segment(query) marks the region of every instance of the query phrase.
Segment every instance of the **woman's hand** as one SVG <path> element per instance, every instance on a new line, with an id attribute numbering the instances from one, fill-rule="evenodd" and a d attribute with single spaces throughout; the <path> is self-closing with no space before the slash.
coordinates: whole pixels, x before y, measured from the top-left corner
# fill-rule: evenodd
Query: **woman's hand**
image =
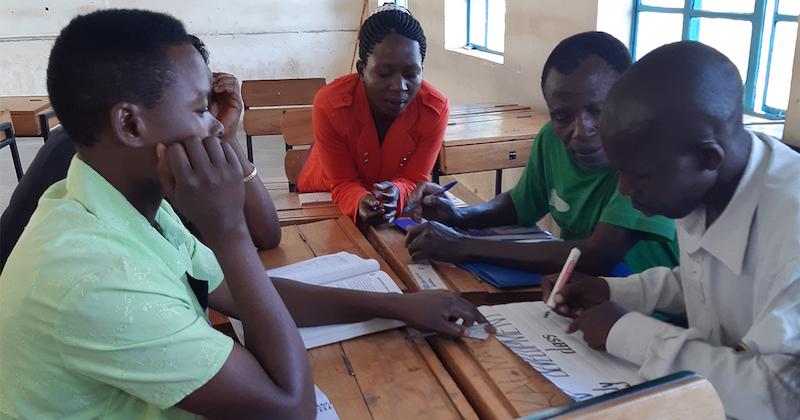
<path id="1" fill-rule="evenodd" d="M 211 97 L 209 103 L 209 112 L 224 125 L 224 132 L 221 139 L 225 141 L 236 141 L 236 132 L 243 109 L 243 102 L 239 82 L 234 75 L 226 73 L 213 73 L 213 80 Z"/>
<path id="2" fill-rule="evenodd" d="M 392 223 L 397 216 L 397 209 L 399 198 L 399 190 L 395 184 L 388 181 L 374 184 L 375 191 L 372 194 L 379 200 L 384 211 L 384 216 L 385 222 Z"/>
<path id="3" fill-rule="evenodd" d="M 360 200 L 358 210 L 358 214 L 361 221 L 368 224 L 374 225 L 383 223 L 384 217 L 383 219 L 384 214 L 379 201 L 375 196 L 370 193 L 366 193 Z"/>
<path id="4" fill-rule="evenodd" d="M 397 206 L 399 198 L 399 190 L 396 185 L 388 181 L 374 184 L 375 191 L 364 195 L 359 204 L 358 214 L 362 222 L 372 225 L 377 225 L 385 223 L 391 223 L 396 218 L 397 212 Z"/>
<path id="5" fill-rule="evenodd" d="M 409 326 L 422 332 L 433 332 L 451 337 L 461 337 L 465 335 L 466 328 L 476 323 L 484 323 L 488 322 L 475 305 L 465 300 L 453 292 L 441 290 L 427 290 L 414 293 L 409 293 L 401 296 L 397 301 L 397 305 L 393 310 L 393 318 L 403 321 Z M 488 326 L 486 332 L 495 333 L 494 327 Z M 461 325 L 455 322 L 462 319 Z"/>

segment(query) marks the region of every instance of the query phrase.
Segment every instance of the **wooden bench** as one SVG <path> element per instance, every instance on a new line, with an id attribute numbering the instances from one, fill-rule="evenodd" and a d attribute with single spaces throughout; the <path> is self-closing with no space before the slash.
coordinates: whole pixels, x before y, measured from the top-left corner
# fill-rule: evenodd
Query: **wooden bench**
<path id="1" fill-rule="evenodd" d="M 248 160 L 253 161 L 253 152 L 252 137 L 262 135 L 280 135 L 283 114 L 287 109 L 304 108 L 311 108 L 315 93 L 325 85 L 325 78 L 308 78 L 301 79 L 246 80 L 242 82 L 242 94 L 245 107 L 243 124 L 246 136 Z"/>
<path id="2" fill-rule="evenodd" d="M 300 172 L 308 156 L 309 148 L 297 149 L 299 147 L 311 146 L 314 141 L 314 136 L 312 122 L 312 108 L 306 108 L 304 109 L 291 109 L 284 112 L 281 124 L 281 132 L 284 138 L 286 153 L 284 164 L 285 173 L 289 183 L 289 191 L 295 191 L 297 180 Z"/>

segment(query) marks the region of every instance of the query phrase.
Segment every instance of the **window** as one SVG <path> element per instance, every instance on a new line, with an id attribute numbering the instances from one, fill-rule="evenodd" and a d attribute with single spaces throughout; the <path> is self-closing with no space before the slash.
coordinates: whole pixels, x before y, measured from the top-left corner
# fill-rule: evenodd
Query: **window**
<path id="1" fill-rule="evenodd" d="M 744 104 L 747 111 L 782 119 L 788 104 L 800 6 L 800 0 L 635 0 L 635 10 L 631 35 L 632 53 L 637 60 L 650 51 L 661 45 L 683 39 L 700 41 L 715 48 L 728 56 L 738 68 L 744 82 Z"/>
<path id="2" fill-rule="evenodd" d="M 504 50 L 505 20 L 505 0 L 466 0 L 466 47 L 472 49 L 478 50 L 503 56 Z"/>

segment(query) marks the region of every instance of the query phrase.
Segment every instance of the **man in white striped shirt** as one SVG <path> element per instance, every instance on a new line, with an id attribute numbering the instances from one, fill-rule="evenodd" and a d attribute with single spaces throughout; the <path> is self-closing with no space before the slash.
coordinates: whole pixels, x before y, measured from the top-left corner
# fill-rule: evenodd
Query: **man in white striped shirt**
<path id="1" fill-rule="evenodd" d="M 611 163 L 620 170 L 620 192 L 631 197 L 634 207 L 646 214 L 658 214 L 677 219 L 680 265 L 674 269 L 659 266 L 630 277 L 604 279 L 576 274 L 556 297 L 557 312 L 576 318 L 570 329 L 583 331 L 588 344 L 641 366 L 640 373 L 650 379 L 681 370 L 695 371 L 708 379 L 720 395 L 728 416 L 745 419 L 790 418 L 800 417 L 800 214 L 800 155 L 775 139 L 745 130 L 742 124 L 742 82 L 736 66 L 720 52 L 702 44 L 684 41 L 655 49 L 627 71 L 609 93 L 601 121 L 601 137 Z M 688 329 L 647 316 L 654 311 L 687 317 Z M 553 282 L 548 278 L 545 298 Z"/>

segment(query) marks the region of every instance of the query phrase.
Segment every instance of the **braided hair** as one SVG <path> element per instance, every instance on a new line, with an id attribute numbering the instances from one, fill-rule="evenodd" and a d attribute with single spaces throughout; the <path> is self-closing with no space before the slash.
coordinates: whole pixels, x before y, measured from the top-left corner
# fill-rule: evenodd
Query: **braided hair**
<path id="1" fill-rule="evenodd" d="M 392 4 L 385 4 L 377 9 L 370 17 L 365 20 L 359 31 L 359 61 L 366 63 L 368 57 L 373 51 L 374 47 L 385 39 L 390 34 L 395 33 L 418 42 L 423 63 L 426 52 L 426 37 L 420 24 L 411 14 L 406 8 Z"/>

